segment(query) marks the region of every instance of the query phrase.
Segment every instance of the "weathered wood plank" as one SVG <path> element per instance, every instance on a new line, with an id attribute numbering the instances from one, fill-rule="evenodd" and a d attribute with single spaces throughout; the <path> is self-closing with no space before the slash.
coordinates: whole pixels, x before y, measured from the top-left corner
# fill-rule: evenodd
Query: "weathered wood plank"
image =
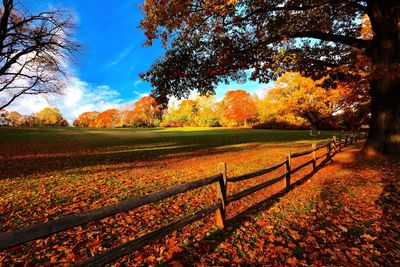
<path id="1" fill-rule="evenodd" d="M 316 167 L 316 143 L 313 143 L 312 146 L 312 151 L 313 149 L 312 155 L 313 161 L 312 165 L 313 163 L 313 171 L 315 171 Z"/>
<path id="2" fill-rule="evenodd" d="M 321 149 L 325 148 L 329 145 L 329 141 L 328 143 L 325 143 L 320 145 L 316 147 L 316 151 L 320 150 Z"/>
<path id="3" fill-rule="evenodd" d="M 295 158 L 306 155 L 310 154 L 316 150 L 312 149 L 310 150 L 304 151 L 291 154 L 291 158 Z"/>
<path id="4" fill-rule="evenodd" d="M 214 176 L 209 177 L 199 180 L 171 187 L 165 190 L 149 194 L 144 196 L 128 199 L 115 204 L 96 209 L 89 210 L 81 213 L 70 215 L 54 220 L 34 225 L 20 229 L 0 234 L 0 250 L 2 250 L 41 238 L 46 237 L 52 234 L 59 232 L 90 222 L 102 219 L 114 215 L 118 213 L 125 212 L 144 205 L 159 201 L 163 199 L 201 187 L 218 181 L 222 178 L 222 173 Z"/>

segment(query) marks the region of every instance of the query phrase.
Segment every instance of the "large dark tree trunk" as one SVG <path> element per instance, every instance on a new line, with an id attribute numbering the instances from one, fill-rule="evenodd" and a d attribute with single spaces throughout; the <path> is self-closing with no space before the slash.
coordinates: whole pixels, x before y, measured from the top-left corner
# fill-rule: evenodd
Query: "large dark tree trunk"
<path id="1" fill-rule="evenodd" d="M 375 35 L 374 41 L 369 53 L 375 69 L 375 73 L 370 83 L 371 91 L 371 114 L 372 114 L 369 134 L 365 149 L 369 151 L 373 151 L 384 154 L 395 155 L 400 155 L 400 1 L 396 0 L 392 1 L 388 0 L 384 1 L 380 0 L 372 1 L 369 14 Z"/>

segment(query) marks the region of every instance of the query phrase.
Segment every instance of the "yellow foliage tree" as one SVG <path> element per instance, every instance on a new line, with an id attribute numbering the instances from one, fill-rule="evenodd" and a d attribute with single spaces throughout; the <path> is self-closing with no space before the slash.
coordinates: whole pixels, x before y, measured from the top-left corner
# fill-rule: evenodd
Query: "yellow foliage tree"
<path id="1" fill-rule="evenodd" d="M 66 121 L 63 117 L 58 108 L 53 108 L 47 107 L 35 114 L 35 121 L 36 119 L 38 125 L 43 126 L 65 126 L 66 122 Z"/>
<path id="2" fill-rule="evenodd" d="M 283 118 L 295 124 L 303 123 L 306 121 L 314 127 L 312 128 L 318 128 L 324 120 L 332 117 L 334 113 L 340 111 L 344 105 L 346 97 L 349 93 L 346 88 L 340 87 L 336 89 L 324 89 L 321 85 L 324 79 L 314 81 L 313 79 L 301 76 L 299 72 L 287 72 L 278 79 L 274 88 L 270 90 L 266 98 L 262 103 L 263 107 L 260 108 L 260 113 L 264 120 L 275 116 L 279 119 Z"/>

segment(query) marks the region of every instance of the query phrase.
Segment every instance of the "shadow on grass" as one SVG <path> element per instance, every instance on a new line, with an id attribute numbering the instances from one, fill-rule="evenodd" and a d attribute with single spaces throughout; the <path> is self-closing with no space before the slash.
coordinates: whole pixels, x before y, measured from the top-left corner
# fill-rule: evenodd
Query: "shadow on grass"
<path id="1" fill-rule="evenodd" d="M 315 170 L 309 173 L 291 185 L 289 189 L 284 189 L 276 193 L 264 200 L 243 211 L 226 221 L 226 225 L 225 229 L 212 232 L 210 235 L 200 240 L 197 246 L 191 245 L 183 251 L 176 255 L 176 259 L 180 260 L 187 266 L 194 266 L 199 263 L 199 258 L 194 257 L 193 255 L 200 255 L 203 253 L 212 253 L 219 246 L 210 247 L 208 246 L 209 240 L 212 240 L 214 244 L 220 243 L 234 234 L 236 230 L 240 227 L 247 221 L 252 219 L 257 214 L 263 211 L 270 209 L 274 204 L 278 203 L 281 198 L 294 189 L 308 181 L 311 177 L 332 160 L 323 160 L 316 168 Z M 201 249 L 205 247 L 209 247 L 206 252 Z M 248 266 L 251 266 L 250 262 Z"/>
<path id="2" fill-rule="evenodd" d="M 187 131 L 167 130 L 163 131 L 158 129 L 130 131 L 124 129 L 112 131 L 92 131 L 48 129 L 2 129 L 1 133 L 4 138 L 0 147 L 4 154 L 0 156 L 0 179 L 8 178 L 23 177 L 31 175 L 50 173 L 54 171 L 63 171 L 71 169 L 103 165 L 109 166 L 127 163 L 133 163 L 166 159 L 192 158 L 207 154 L 212 155 L 229 152 L 242 151 L 246 148 L 240 146 L 263 144 L 289 145 L 281 142 L 292 142 L 292 146 L 300 146 L 309 140 L 318 141 L 326 137 L 326 135 L 316 138 L 310 138 L 307 131 L 269 131 L 244 129 L 240 130 L 225 129 L 211 130 L 193 130 Z M 71 137 L 70 132 L 76 136 Z M 164 146 L 159 144 L 169 144 Z"/>
<path id="3" fill-rule="evenodd" d="M 400 266 L 400 217 L 398 209 L 400 205 L 400 164 L 399 160 L 376 158 L 369 158 L 358 151 L 350 151 L 349 158 L 337 162 L 344 176 L 338 180 L 327 180 L 321 189 L 320 197 L 326 208 L 326 213 L 331 215 L 333 219 L 323 218 L 317 223 L 321 226 L 330 223 L 336 230 L 336 240 L 329 246 L 343 247 L 341 252 L 344 256 L 347 250 L 358 248 L 362 254 L 362 259 L 357 254 L 351 255 L 355 258 L 343 256 L 343 261 L 339 262 L 328 255 L 324 255 L 326 264 L 341 265 L 368 264 L 386 266 Z M 376 206 L 372 213 L 366 212 L 374 201 Z M 371 246 L 370 253 L 363 253 L 363 246 Z M 321 250 L 329 249 L 328 244 L 319 244 Z M 346 227 L 346 231 L 341 232 L 338 226 Z M 382 190 L 377 200 L 376 193 Z M 371 240 L 363 239 L 372 236 Z M 347 247 L 343 251 L 344 243 Z M 372 251 L 380 251 L 378 253 Z"/>
<path id="4" fill-rule="evenodd" d="M 112 167 L 119 164 L 129 164 L 145 162 L 148 164 L 160 159 L 180 159 L 197 157 L 205 155 L 211 156 L 222 153 L 243 151 L 243 148 L 237 147 L 232 147 L 221 149 L 217 149 L 217 147 L 211 147 L 205 148 L 199 145 L 191 146 L 172 146 L 173 148 L 154 149 L 150 151 L 125 151 L 106 153 L 75 155 L 72 156 L 68 155 L 45 157 L 35 157 L 27 159 L 22 158 L 10 159 L 0 163 L 0 179 L 7 179 L 38 174 L 50 173 L 54 171 L 64 171 L 72 169 L 105 165 Z M 133 166 L 125 167 L 130 169 L 143 167 L 141 163 L 139 166 Z M 121 170 L 122 168 L 117 166 L 115 169 Z"/>

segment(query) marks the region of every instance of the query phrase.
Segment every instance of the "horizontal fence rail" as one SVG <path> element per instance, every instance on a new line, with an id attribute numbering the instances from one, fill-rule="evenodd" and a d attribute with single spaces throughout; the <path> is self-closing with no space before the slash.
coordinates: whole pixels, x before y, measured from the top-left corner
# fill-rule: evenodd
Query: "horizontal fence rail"
<path id="1" fill-rule="evenodd" d="M 164 237 L 165 236 L 181 228 L 214 213 L 216 218 L 216 225 L 220 228 L 225 228 L 226 212 L 226 208 L 228 204 L 275 184 L 286 178 L 286 189 L 290 189 L 291 185 L 291 175 L 311 164 L 314 172 L 316 169 L 316 162 L 321 159 L 325 158 L 318 166 L 321 166 L 325 161 L 330 159 L 344 148 L 359 141 L 366 139 L 366 135 L 346 135 L 344 136 L 334 137 L 327 142 L 319 145 L 313 144 L 312 149 L 304 151 L 293 153 L 289 150 L 284 161 L 270 167 L 250 173 L 228 178 L 227 173 L 226 163 L 219 163 L 218 168 L 219 174 L 209 177 L 179 185 L 173 186 L 164 190 L 146 195 L 125 200 L 118 203 L 76 214 L 69 215 L 56 219 L 12 231 L 6 232 L 0 234 L 0 251 L 13 247 L 82 225 L 91 222 L 115 215 L 119 213 L 130 211 L 141 206 L 157 202 L 161 200 L 215 183 L 217 191 L 217 198 L 214 204 L 181 219 L 135 239 L 114 247 L 103 253 L 96 255 L 74 265 L 77 266 L 101 266 L 116 260 L 122 256 L 133 252 Z M 229 196 L 227 196 L 228 183 L 234 183 L 244 181 L 270 173 L 284 166 L 285 170 L 283 174 L 271 179 Z M 312 154 L 313 158 L 292 169 L 292 159 Z M 324 148 L 328 151 L 316 157 L 316 152 Z"/>
<path id="2" fill-rule="evenodd" d="M 302 164 L 295 168 L 291 169 L 291 174 L 293 174 L 300 170 L 301 169 L 313 163 L 314 161 L 314 159 L 312 159 Z"/>
<path id="3" fill-rule="evenodd" d="M 147 245 L 152 243 L 173 232 L 185 226 L 201 219 L 214 212 L 222 206 L 221 202 L 214 205 L 201 210 L 192 215 L 170 224 L 157 230 L 144 235 L 141 237 L 123 244 L 115 247 L 109 250 L 104 253 L 97 255 L 79 263 L 73 266 L 96 266 L 103 265 L 110 262 L 115 260 L 125 255 L 133 252 Z"/>
<path id="4" fill-rule="evenodd" d="M 251 173 L 238 176 L 234 177 L 228 179 L 228 182 L 235 182 L 247 180 L 252 178 L 264 175 L 269 173 L 277 169 L 286 164 L 286 160 L 273 166 L 268 168 L 256 171 Z"/>
<path id="5" fill-rule="evenodd" d="M 299 152 L 291 154 L 291 158 L 295 158 L 310 154 L 316 150 L 314 149 L 310 149 L 312 150 L 302 151 L 304 152 Z"/>
<path id="6" fill-rule="evenodd" d="M 96 209 L 91 210 L 77 214 L 66 216 L 59 219 L 53 220 L 43 223 L 34 225 L 13 231 L 0 234 L 0 250 L 8 248 L 41 238 L 46 237 L 52 234 L 70 229 L 71 228 L 82 225 L 86 223 L 96 221 L 116 214 L 134 209 L 144 205 L 159 201 L 173 196 L 182 193 L 216 182 L 223 177 L 221 174 L 200 180 L 172 187 L 162 191 L 135 198 L 125 200 L 115 204 Z"/>
<path id="7" fill-rule="evenodd" d="M 255 192 L 272 185 L 280 181 L 284 178 L 286 177 L 286 173 L 282 175 L 281 175 L 278 177 L 267 181 L 245 190 L 237 193 L 229 197 L 228 196 L 227 202 L 229 203 L 235 201 L 244 197 Z"/>

